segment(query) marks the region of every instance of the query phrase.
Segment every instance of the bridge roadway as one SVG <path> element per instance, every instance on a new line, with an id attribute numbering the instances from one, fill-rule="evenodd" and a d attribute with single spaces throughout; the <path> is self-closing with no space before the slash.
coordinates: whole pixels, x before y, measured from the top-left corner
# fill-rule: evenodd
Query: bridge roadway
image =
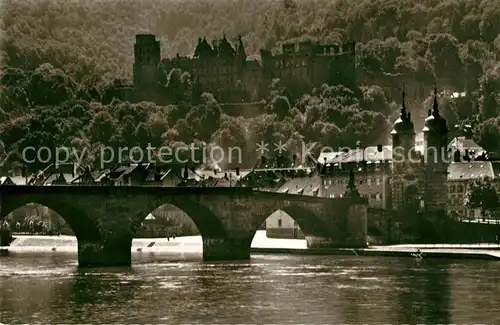
<path id="1" fill-rule="evenodd" d="M 262 191 L 242 187 L 220 188 L 198 187 L 88 186 L 26 186 L 6 185 L 0 187 L 0 220 L 16 209 L 28 203 L 36 203 L 46 206 L 61 215 L 70 226 L 78 240 L 78 258 L 80 266 L 102 266 L 131 265 L 131 242 L 145 217 L 152 211 L 165 204 L 172 204 L 185 212 L 195 223 L 203 239 L 203 257 L 205 261 L 218 260 L 235 260 L 248 259 L 250 255 L 250 247 L 254 234 L 269 215 L 278 210 L 284 211 L 296 221 L 304 233 L 309 248 L 327 247 L 334 248 L 348 247 L 353 248 L 366 247 L 367 237 L 367 198 L 329 198 Z"/>

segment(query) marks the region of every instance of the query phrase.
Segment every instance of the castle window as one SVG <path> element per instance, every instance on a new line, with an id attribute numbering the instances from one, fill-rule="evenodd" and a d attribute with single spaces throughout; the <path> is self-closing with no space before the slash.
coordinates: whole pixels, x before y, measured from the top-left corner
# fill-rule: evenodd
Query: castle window
<path id="1" fill-rule="evenodd" d="M 380 178 L 376 178 L 376 185 L 380 185 Z"/>
<path id="2" fill-rule="evenodd" d="M 367 178 L 367 185 L 370 186 L 371 186 L 371 178 Z"/>
<path id="3" fill-rule="evenodd" d="M 282 226 L 282 219 L 278 219 L 278 227 L 281 228 Z"/>
<path id="4" fill-rule="evenodd" d="M 332 180 L 330 178 L 329 182 L 329 185 L 332 185 Z"/>
<path id="5" fill-rule="evenodd" d="M 382 194 L 378 193 L 376 195 L 376 200 L 379 201 L 381 200 L 381 195 Z"/>

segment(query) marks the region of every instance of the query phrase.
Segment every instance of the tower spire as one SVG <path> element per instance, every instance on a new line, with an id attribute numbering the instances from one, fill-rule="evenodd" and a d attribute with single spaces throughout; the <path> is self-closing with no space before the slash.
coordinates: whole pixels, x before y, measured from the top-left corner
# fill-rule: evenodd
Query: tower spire
<path id="1" fill-rule="evenodd" d="M 403 82 L 402 100 L 401 114 L 401 118 L 402 120 L 406 120 L 407 118 L 407 111 L 405 101 L 405 86 Z"/>
<path id="2" fill-rule="evenodd" d="M 435 85 L 434 90 L 434 96 L 433 109 L 432 114 L 434 117 L 438 117 L 439 115 L 439 111 L 437 97 L 437 88 Z"/>

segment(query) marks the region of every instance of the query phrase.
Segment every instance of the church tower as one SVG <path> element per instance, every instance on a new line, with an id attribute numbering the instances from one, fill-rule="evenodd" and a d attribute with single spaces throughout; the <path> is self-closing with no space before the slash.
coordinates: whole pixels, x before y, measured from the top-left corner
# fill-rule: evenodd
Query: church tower
<path id="1" fill-rule="evenodd" d="M 424 163 L 425 195 L 424 197 L 425 211 L 432 212 L 446 210 L 447 196 L 447 185 L 446 187 L 448 164 L 448 154 L 447 150 L 448 144 L 448 129 L 446 120 L 440 114 L 437 99 L 437 90 L 435 87 L 434 92 L 434 101 L 432 111 L 429 109 L 428 116 L 425 120 L 425 125 L 423 129 L 424 139 Z"/>
<path id="2" fill-rule="evenodd" d="M 399 117 L 394 124 L 391 134 L 392 138 L 392 151 L 393 155 L 392 164 L 392 201 L 394 210 L 402 210 L 404 207 L 405 195 L 405 191 L 408 175 L 411 171 L 412 158 L 414 153 L 415 137 L 414 125 L 411 119 L 411 114 L 407 110 L 405 100 L 405 92 L 403 88 L 402 99 L 402 103 L 401 112 Z"/>
<path id="3" fill-rule="evenodd" d="M 161 60 L 160 46 L 160 42 L 156 40 L 155 35 L 149 34 L 140 34 L 136 36 L 136 42 L 134 46 L 134 54 L 133 77 L 135 88 L 141 90 L 149 90 L 156 89 L 158 80 L 157 79 L 157 73 L 159 64 Z"/>

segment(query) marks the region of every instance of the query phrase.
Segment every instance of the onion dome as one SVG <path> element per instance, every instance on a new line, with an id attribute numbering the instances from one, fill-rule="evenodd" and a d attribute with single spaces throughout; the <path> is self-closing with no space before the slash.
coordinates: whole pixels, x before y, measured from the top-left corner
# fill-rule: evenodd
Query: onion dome
<path id="1" fill-rule="evenodd" d="M 439 111 L 437 99 L 437 89 L 435 86 L 434 91 L 434 98 L 433 109 L 428 111 L 428 116 L 425 120 L 424 125 L 423 132 L 440 133 L 444 134 L 448 132 L 447 124 L 445 119 L 441 116 Z"/>
<path id="2" fill-rule="evenodd" d="M 399 134 L 414 134 L 414 125 L 412 121 L 411 120 L 411 114 L 407 111 L 405 101 L 405 92 L 403 88 L 402 99 L 402 103 L 401 112 L 399 117 L 395 122 L 393 126 L 393 129 L 391 133 L 392 135 Z"/>

